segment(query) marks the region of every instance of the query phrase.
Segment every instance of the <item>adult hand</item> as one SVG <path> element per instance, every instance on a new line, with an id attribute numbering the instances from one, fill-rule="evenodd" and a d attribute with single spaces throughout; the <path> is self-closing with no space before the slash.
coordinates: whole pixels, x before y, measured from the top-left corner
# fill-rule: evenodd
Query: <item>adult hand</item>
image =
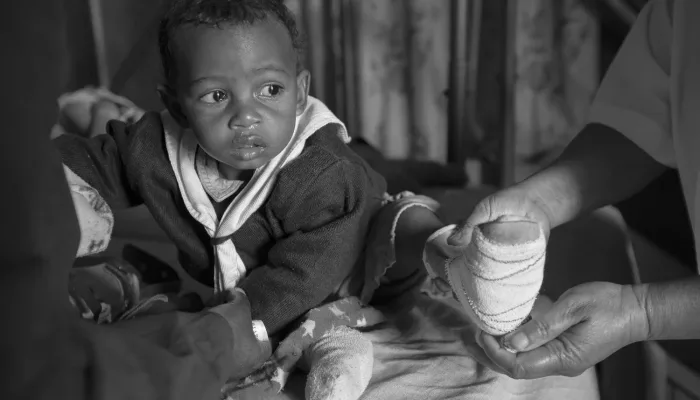
<path id="1" fill-rule="evenodd" d="M 482 349 L 472 349 L 473 356 L 487 367 L 516 379 L 531 379 L 554 375 L 577 376 L 626 345 L 647 339 L 648 333 L 648 323 L 644 309 L 633 287 L 601 282 L 594 282 L 577 286 L 564 293 L 550 309 L 541 314 L 533 313 L 532 320 L 503 338 L 502 344 L 519 353 L 510 352 L 500 345 L 499 340 L 482 332 L 477 335 L 477 342 Z"/>
<path id="2" fill-rule="evenodd" d="M 498 192 L 487 197 L 478 203 L 468 218 L 459 225 L 447 242 L 452 246 L 465 247 L 470 241 L 474 227 L 485 223 L 499 221 L 529 220 L 539 224 L 548 239 L 550 228 L 550 220 L 545 205 L 535 196 L 516 186 Z"/>
<path id="3" fill-rule="evenodd" d="M 192 348 L 196 348 L 201 356 L 203 353 L 206 360 L 216 360 L 212 363 L 225 365 L 226 369 L 221 369 L 229 380 L 237 381 L 243 378 L 261 366 L 271 355 L 270 348 L 259 341 L 256 337 L 253 329 L 250 302 L 246 295 L 238 291 L 230 297 L 228 302 L 211 310 L 195 313 L 172 311 L 155 314 L 148 314 L 115 323 L 112 327 L 155 343 L 176 354 L 185 354 L 192 353 Z"/>

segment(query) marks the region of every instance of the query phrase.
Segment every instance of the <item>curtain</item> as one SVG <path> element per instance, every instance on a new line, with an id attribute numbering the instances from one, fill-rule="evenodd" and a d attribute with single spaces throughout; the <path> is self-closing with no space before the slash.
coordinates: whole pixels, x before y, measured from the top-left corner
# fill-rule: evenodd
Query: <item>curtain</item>
<path id="1" fill-rule="evenodd" d="M 451 0 L 287 0 L 300 17 L 300 25 L 306 34 L 309 51 L 307 61 L 312 73 L 312 87 L 316 87 L 314 94 L 327 103 L 351 128 L 353 136 L 363 137 L 389 157 L 447 161 L 448 105 L 447 90 L 463 90 L 451 87 L 449 79 L 451 19 Z M 512 113 L 516 157 L 525 158 L 560 148 L 568 142 L 583 124 L 598 83 L 598 25 L 593 15 L 584 5 L 585 0 L 514 0 L 509 3 L 513 13 L 514 75 L 512 80 L 502 77 L 503 83 L 512 81 L 514 86 L 505 113 Z M 488 51 L 488 38 L 484 38 L 481 52 Z M 482 99 L 490 93 L 479 92 Z M 497 135 L 506 133 L 488 132 Z"/>
<path id="2" fill-rule="evenodd" d="M 598 66 L 599 30 L 597 21 L 582 0 L 518 0 L 513 2 L 516 8 L 515 29 L 515 88 L 514 92 L 515 144 L 516 156 L 522 159 L 549 152 L 555 152 L 569 142 L 586 121 L 589 105 L 596 91 L 599 80 Z"/>
<path id="3" fill-rule="evenodd" d="M 287 0 L 289 7 L 296 11 L 307 39 L 306 61 L 311 70 L 313 94 L 328 104 L 339 117 L 347 122 L 353 136 L 363 138 L 382 151 L 387 157 L 445 161 L 447 145 L 447 98 L 445 94 L 449 86 L 450 0 Z"/>

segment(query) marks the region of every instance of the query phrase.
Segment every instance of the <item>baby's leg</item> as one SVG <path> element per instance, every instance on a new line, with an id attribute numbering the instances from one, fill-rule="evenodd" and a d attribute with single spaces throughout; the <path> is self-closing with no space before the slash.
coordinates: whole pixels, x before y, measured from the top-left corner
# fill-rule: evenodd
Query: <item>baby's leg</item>
<path id="1" fill-rule="evenodd" d="M 306 350 L 304 356 L 310 367 L 305 390 L 307 400 L 356 400 L 361 396 L 367 387 L 372 375 L 374 358 L 372 344 L 370 340 L 363 336 L 361 332 L 344 326 L 340 326 L 328 332 Z"/>
<path id="2" fill-rule="evenodd" d="M 367 275 L 373 277 L 375 281 L 368 281 L 367 286 L 372 287 L 372 304 L 382 306 L 392 303 L 410 304 L 410 301 L 403 301 L 404 297 L 416 294 L 427 274 L 423 262 L 423 249 L 427 239 L 434 232 L 444 226 L 435 213 L 440 204 L 424 196 L 405 194 L 399 198 L 387 203 L 375 220 L 372 233 L 368 242 Z"/>
<path id="3" fill-rule="evenodd" d="M 442 222 L 432 210 L 421 206 L 414 206 L 405 210 L 398 221 L 395 233 L 395 240 L 396 262 L 394 266 L 386 271 L 385 278 L 388 282 L 387 292 L 383 293 L 381 288 L 377 291 L 385 296 L 401 290 L 425 279 L 427 275 L 423 260 L 423 250 L 427 240 L 433 233 L 444 226 Z"/>

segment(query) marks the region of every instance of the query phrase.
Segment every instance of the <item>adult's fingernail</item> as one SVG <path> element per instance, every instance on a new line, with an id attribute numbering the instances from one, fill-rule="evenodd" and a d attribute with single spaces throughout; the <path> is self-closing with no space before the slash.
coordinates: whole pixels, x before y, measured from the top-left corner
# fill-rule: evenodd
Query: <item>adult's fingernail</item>
<path id="1" fill-rule="evenodd" d="M 508 338 L 504 341 L 504 347 L 510 351 L 516 352 L 525 350 L 528 346 L 529 342 L 527 335 L 521 332 L 518 332 Z"/>

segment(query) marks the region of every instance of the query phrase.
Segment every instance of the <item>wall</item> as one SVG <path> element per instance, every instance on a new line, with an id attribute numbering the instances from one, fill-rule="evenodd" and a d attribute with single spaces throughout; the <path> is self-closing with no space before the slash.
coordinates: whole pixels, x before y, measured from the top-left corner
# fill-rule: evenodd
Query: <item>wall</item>
<path id="1" fill-rule="evenodd" d="M 157 30 L 160 12 L 160 0 L 99 0 L 101 5 L 104 18 L 105 41 L 107 52 L 107 64 L 110 77 L 113 83 L 113 90 L 129 98 L 142 107 L 152 110 L 157 110 L 163 108 L 155 89 L 161 81 L 161 72 L 157 44 Z"/>

